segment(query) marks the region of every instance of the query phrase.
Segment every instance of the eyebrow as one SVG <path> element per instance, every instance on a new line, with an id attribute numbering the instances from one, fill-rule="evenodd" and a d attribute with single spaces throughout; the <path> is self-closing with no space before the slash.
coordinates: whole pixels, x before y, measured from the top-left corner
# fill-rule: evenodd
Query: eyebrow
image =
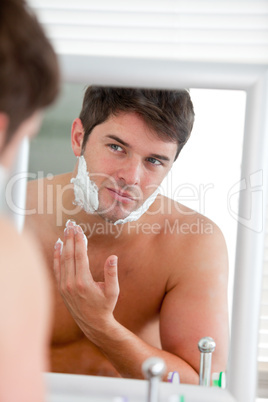
<path id="1" fill-rule="evenodd" d="M 120 138 L 115 135 L 110 134 L 105 137 L 112 139 L 125 146 L 131 148 L 131 146 Z M 170 158 L 164 155 L 156 154 L 151 154 L 149 157 L 161 160 L 168 162 L 170 162 Z"/>
<path id="2" fill-rule="evenodd" d="M 169 162 L 170 160 L 171 159 L 164 155 L 155 154 L 151 154 L 150 158 L 151 157 L 157 159 L 158 159 Z"/>
<path id="3" fill-rule="evenodd" d="M 125 146 L 130 147 L 131 147 L 130 145 L 118 137 L 114 135 L 110 134 L 112 135 L 107 135 L 106 137 L 114 140 Z"/>

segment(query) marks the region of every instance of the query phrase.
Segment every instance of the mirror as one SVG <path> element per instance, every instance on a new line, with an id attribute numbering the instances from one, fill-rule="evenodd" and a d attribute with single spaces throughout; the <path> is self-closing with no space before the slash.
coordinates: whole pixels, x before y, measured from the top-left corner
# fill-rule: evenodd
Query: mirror
<path id="1" fill-rule="evenodd" d="M 222 230 L 226 240 L 229 253 L 230 269 L 229 285 L 230 283 L 229 300 L 231 317 L 233 282 L 234 273 L 238 207 L 237 184 L 240 180 L 246 95 L 244 91 L 205 89 L 190 89 L 196 117 L 193 131 L 190 138 L 161 187 L 161 192 L 212 219 Z M 72 171 L 76 161 L 71 148 L 70 134 L 72 122 L 79 114 L 86 85 L 69 83 L 64 85 L 61 97 L 57 104 L 47 112 L 40 134 L 31 143 L 31 148 L 29 164 L 29 172 L 32 179 L 47 177 L 51 174 L 58 174 Z M 192 229 L 199 232 L 206 230 L 202 226 Z"/>
<path id="2" fill-rule="evenodd" d="M 248 183 L 255 173 L 263 170 L 267 156 L 266 151 L 264 134 L 267 123 L 265 111 L 267 107 L 267 92 L 266 67 L 249 65 L 217 64 L 210 63 L 172 62 L 144 60 L 141 72 L 138 60 L 120 59 L 77 56 L 61 56 L 65 81 L 86 82 L 89 76 L 95 84 L 110 85 L 122 85 L 159 87 L 168 88 L 181 87 L 225 89 L 246 91 L 247 97 L 246 120 L 243 147 L 243 156 L 241 172 L 241 179 Z M 260 294 L 262 263 L 263 237 L 258 229 L 262 221 L 262 206 L 259 199 L 254 209 L 257 213 L 254 218 L 250 215 L 251 203 L 251 190 L 250 186 L 245 186 L 243 194 L 240 198 L 238 216 L 244 219 L 238 219 L 238 242 L 234 286 L 232 332 L 228 373 L 228 386 L 221 396 L 224 401 L 235 400 L 242 402 L 253 400 L 255 396 L 256 376 L 256 350 L 258 326 L 257 320 L 259 307 L 259 302 L 257 296 L 253 301 L 248 297 L 250 293 Z M 211 389 L 203 390 L 198 390 L 199 401 L 213 400 Z M 193 387 L 188 387 L 186 394 L 191 394 Z M 106 74 L 105 65 L 109 65 L 109 74 Z M 246 222 L 252 222 L 254 227 L 247 225 Z M 262 187 L 264 196 L 267 188 Z M 254 275 L 252 275 L 252 266 L 254 266 Z M 119 75 L 118 71 L 126 73 Z"/>
<path id="3" fill-rule="evenodd" d="M 246 93 L 244 91 L 205 89 L 192 89 L 190 91 L 195 111 L 195 123 L 191 137 L 173 166 L 172 170 L 162 184 L 161 192 L 165 195 L 208 217 L 220 227 L 226 240 L 229 258 L 229 314 L 231 326 L 231 315 L 237 227 L 238 203 L 238 190 L 241 174 L 241 167 L 245 112 Z M 59 174 L 72 171 L 76 161 L 70 145 L 70 134 L 72 122 L 79 114 L 86 85 L 80 84 L 65 83 L 60 97 L 56 105 L 47 111 L 41 130 L 38 136 L 31 141 L 31 149 L 29 161 L 29 169 L 30 179 L 42 178 L 52 174 Z M 195 230 L 205 230 L 201 226 Z M 47 154 L 51 155 L 48 161 Z"/>

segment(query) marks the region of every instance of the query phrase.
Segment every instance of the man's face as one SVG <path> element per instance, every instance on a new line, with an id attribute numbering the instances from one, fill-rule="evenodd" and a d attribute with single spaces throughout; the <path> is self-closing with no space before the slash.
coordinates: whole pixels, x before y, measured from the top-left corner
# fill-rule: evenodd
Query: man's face
<path id="1" fill-rule="evenodd" d="M 99 190 L 99 207 L 97 212 L 100 216 L 109 221 L 114 222 L 119 219 L 124 219 L 133 211 L 139 208 L 144 202 L 158 187 L 171 168 L 177 149 L 177 145 L 173 142 L 165 142 L 158 138 L 156 133 L 149 128 L 141 117 L 134 113 L 121 113 L 116 116 L 112 116 L 103 123 L 95 127 L 90 134 L 83 153 L 91 179 L 95 182 Z"/>

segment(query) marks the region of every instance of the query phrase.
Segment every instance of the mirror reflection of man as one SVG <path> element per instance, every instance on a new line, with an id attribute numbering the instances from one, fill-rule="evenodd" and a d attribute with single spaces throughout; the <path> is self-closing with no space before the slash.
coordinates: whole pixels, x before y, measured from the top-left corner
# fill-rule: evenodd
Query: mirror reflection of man
<path id="1" fill-rule="evenodd" d="M 194 112 L 189 93 L 185 90 L 172 91 L 89 87 L 86 91 L 80 118 L 75 119 L 72 126 L 72 149 L 78 160 L 73 172 L 29 183 L 28 210 L 35 210 L 41 201 L 46 213 L 28 215 L 27 222 L 41 242 L 47 265 L 55 285 L 55 318 L 51 352 L 52 371 L 58 372 L 142 378 L 141 365 L 149 356 L 157 356 L 166 360 L 167 372 L 178 371 L 183 383 L 198 383 L 199 361 L 198 341 L 205 336 L 213 336 L 217 346 L 213 355 L 212 370 L 218 372 L 226 369 L 228 338 L 227 283 L 228 266 L 225 242 L 219 228 L 207 218 L 158 193 L 158 189 L 190 135 L 194 119 Z M 62 195 L 61 202 L 56 199 L 59 189 Z M 41 198 L 37 191 L 41 184 L 43 189 Z"/>

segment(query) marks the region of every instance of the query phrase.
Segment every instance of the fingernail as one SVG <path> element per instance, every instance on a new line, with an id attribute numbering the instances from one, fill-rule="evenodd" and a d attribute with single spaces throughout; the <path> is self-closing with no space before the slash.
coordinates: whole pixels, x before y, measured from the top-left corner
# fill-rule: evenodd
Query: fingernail
<path id="1" fill-rule="evenodd" d="M 62 240 L 59 238 L 58 239 L 56 243 L 55 242 L 54 248 L 55 250 L 58 249 L 60 250 L 60 254 L 62 254 L 63 244 Z"/>
<path id="2" fill-rule="evenodd" d="M 82 233 L 83 233 L 83 230 L 82 229 L 78 224 L 75 228 L 75 233 L 79 233 L 77 232 Z"/>
<path id="3" fill-rule="evenodd" d="M 66 227 L 64 230 L 64 234 L 66 237 L 69 233 L 69 227 Z"/>
<path id="4" fill-rule="evenodd" d="M 117 264 L 118 258 L 117 257 L 113 257 L 113 258 L 109 260 L 109 265 L 112 266 L 116 266 Z"/>
<path id="5" fill-rule="evenodd" d="M 68 221 L 67 219 L 66 226 L 65 224 L 66 228 L 69 226 L 76 226 L 76 222 L 74 220 L 70 219 Z"/>

